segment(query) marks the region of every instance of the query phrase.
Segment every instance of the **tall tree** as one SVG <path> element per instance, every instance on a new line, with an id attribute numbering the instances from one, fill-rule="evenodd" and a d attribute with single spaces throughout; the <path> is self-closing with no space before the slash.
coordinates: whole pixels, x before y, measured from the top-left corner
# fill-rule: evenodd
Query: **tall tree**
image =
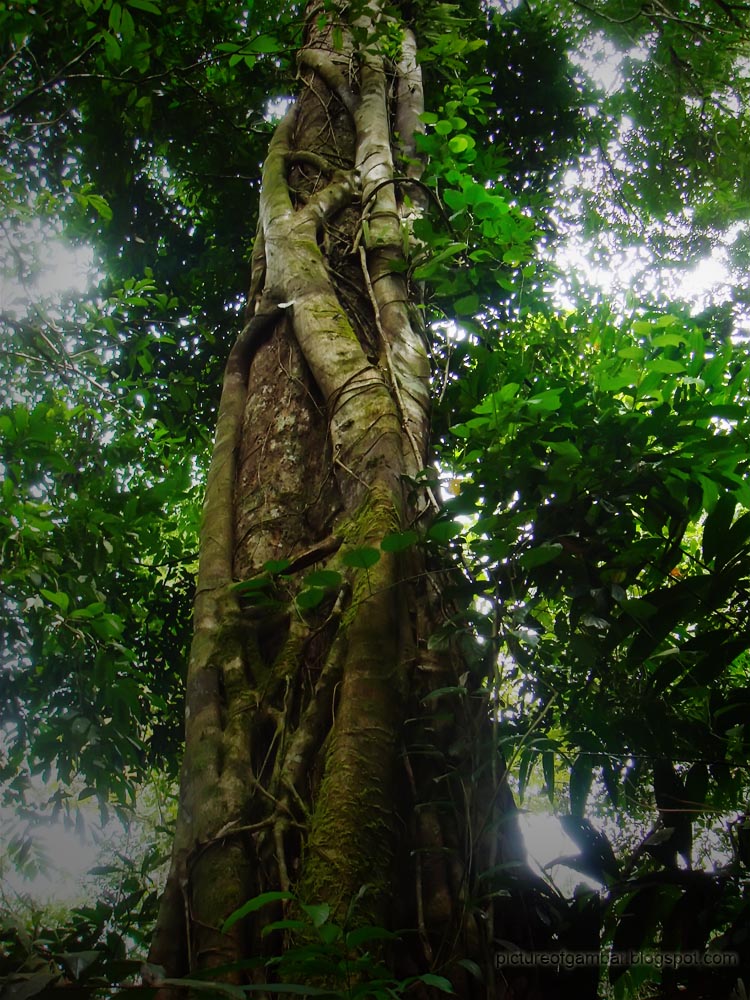
<path id="1" fill-rule="evenodd" d="M 492 898 L 477 910 L 469 904 L 475 873 L 519 856 L 508 817 L 504 769 L 496 751 L 487 751 L 485 776 L 470 781 L 464 753 L 449 749 L 490 724 L 484 698 L 477 712 L 437 721 L 431 694 L 458 684 L 465 667 L 458 656 L 429 650 L 429 642 L 442 620 L 438 579 L 414 542 L 438 504 L 429 477 L 429 360 L 417 285 L 409 272 L 417 247 L 413 224 L 425 207 L 418 138 L 422 134 L 423 88 L 413 31 L 395 9 L 375 5 L 310 10 L 299 56 L 301 92 L 274 132 L 265 162 L 247 321 L 227 360 L 203 518 L 193 640 L 187 684 L 186 738 L 174 854 L 150 958 L 172 977 L 259 954 L 266 913 L 222 931 L 225 919 L 257 892 L 294 889 L 303 903 L 327 903 L 341 920 L 359 894 L 363 912 L 378 924 L 419 927 L 419 945 L 408 958 L 407 971 L 418 972 L 461 956 L 488 959 L 494 924 Z"/>
<path id="2" fill-rule="evenodd" d="M 29 373 L 28 400 L 11 397 L 0 421 L 6 466 L 4 544 L 10 557 L 2 608 L 12 642 L 2 677 L 14 747 L 2 769 L 19 799 L 31 784 L 23 768 L 86 777 L 81 795 L 127 800 L 147 764 L 168 768 L 175 757 L 174 713 L 191 557 L 189 504 L 222 358 L 228 353 L 203 515 L 176 840 L 145 976 L 156 987 L 193 975 L 260 984 L 269 970 L 252 959 L 277 954 L 329 919 L 352 932 L 336 948 L 386 939 L 393 973 L 422 993 L 452 985 L 460 995 L 595 995 L 597 978 L 493 975 L 492 958 L 499 941 L 534 948 L 598 949 L 603 910 L 595 896 L 566 901 L 525 869 L 501 747 L 518 758 L 521 790 L 538 758 L 551 798 L 560 753 L 572 760 L 569 823 L 589 870 L 606 882 L 622 870 L 583 815 L 595 765 L 613 801 L 647 769 L 666 835 L 649 845 L 665 866 L 612 890 L 619 944 L 633 943 L 633 916 L 675 904 L 664 939 L 690 940 L 684 912 L 701 897 L 701 947 L 713 926 L 705 915 L 728 879 L 682 878 L 674 859 L 690 855 L 691 816 L 708 808 L 708 759 L 716 809 L 736 808 L 743 779 L 724 780 L 746 745 L 734 724 L 748 702 L 744 666 L 747 551 L 746 361 L 726 335 L 740 298 L 698 326 L 684 316 L 642 310 L 626 321 L 601 308 L 551 316 L 533 257 L 543 237 L 580 209 L 597 238 L 637 234 L 651 249 L 695 254 L 723 239 L 742 255 L 744 145 L 737 134 L 747 36 L 743 4 L 504 4 L 493 14 L 465 5 L 324 4 L 286 13 L 243 4 L 186 3 L 184 11 L 149 0 L 70 2 L 61 31 L 55 4 L 0 10 L 8 75 L 2 109 L 11 254 L 27 266 L 24 223 L 44 213 L 74 233 L 99 233 L 107 298 L 73 315 L 11 316 L 7 371 Z M 568 60 L 614 38 L 627 48 L 628 85 L 590 103 Z M 582 204 L 550 203 L 550 175 L 583 143 Z M 225 343 L 237 306 L 255 209 L 259 217 L 244 327 L 233 345 Z M 303 976 L 330 981 L 338 965 L 320 946 Z M 673 767 L 697 745 L 703 756 L 684 778 Z M 254 174 L 273 119 L 261 185 Z M 54 807 L 71 811 L 70 792 L 55 792 Z M 423 72 L 434 98 L 423 112 Z M 394 942 L 384 927 L 411 929 Z M 294 65 L 299 96 L 287 95 Z M 447 504 L 439 480 L 450 469 Z"/>

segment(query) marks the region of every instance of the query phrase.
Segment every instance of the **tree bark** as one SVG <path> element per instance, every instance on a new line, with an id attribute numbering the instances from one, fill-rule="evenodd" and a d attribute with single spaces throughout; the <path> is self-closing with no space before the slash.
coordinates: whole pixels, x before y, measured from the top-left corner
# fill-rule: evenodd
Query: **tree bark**
<path id="1" fill-rule="evenodd" d="M 461 997 L 504 995 L 490 971 L 494 937 L 510 933 L 496 924 L 496 896 L 478 888 L 478 874 L 520 856 L 512 802 L 492 737 L 487 696 L 472 687 L 457 649 L 430 650 L 428 640 L 445 618 L 444 573 L 433 571 L 420 544 L 396 551 L 382 539 L 410 528 L 421 533 L 436 503 L 420 477 L 429 462 L 429 363 L 417 292 L 407 278 L 413 216 L 424 209 L 416 145 L 424 99 L 413 34 L 385 6 L 374 2 L 353 24 L 311 8 L 305 44 L 299 54 L 301 92 L 272 137 L 265 166 L 246 324 L 227 362 L 205 504 L 186 703 L 186 742 L 173 858 L 148 961 L 170 978 L 228 965 L 220 977 L 232 983 L 265 978 L 267 971 L 244 972 L 238 963 L 284 945 L 277 937 L 261 938 L 263 926 L 281 913 L 268 907 L 221 933 L 223 921 L 250 897 L 270 889 L 291 890 L 301 902 L 327 902 L 340 917 L 360 894 L 358 919 L 416 931 L 391 959 L 403 974 L 436 970 L 450 976 Z M 482 985 L 454 963 L 463 956 L 480 963 L 487 974 Z M 378 552 L 377 563 L 362 569 L 362 550 Z M 325 569 L 330 576 L 305 584 L 306 573 Z M 460 686 L 466 697 L 429 694 Z"/>

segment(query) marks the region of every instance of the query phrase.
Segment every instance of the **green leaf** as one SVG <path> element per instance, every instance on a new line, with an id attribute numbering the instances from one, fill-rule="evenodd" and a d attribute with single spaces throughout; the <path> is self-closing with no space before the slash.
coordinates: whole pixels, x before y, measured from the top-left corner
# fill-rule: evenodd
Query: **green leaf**
<path id="1" fill-rule="evenodd" d="M 331 910 L 329 904 L 325 903 L 319 904 L 301 904 L 301 909 L 307 914 L 315 928 L 319 928 L 329 919 Z"/>
<path id="2" fill-rule="evenodd" d="M 548 389 L 541 393 L 532 397 L 526 401 L 526 405 L 530 408 L 535 408 L 540 410 L 549 412 L 558 410 L 561 405 L 561 395 L 563 391 L 560 387 L 553 389 Z"/>
<path id="3" fill-rule="evenodd" d="M 680 347 L 685 343 L 687 338 L 684 334 L 669 333 L 667 334 L 660 334 L 651 338 L 651 344 L 656 347 L 662 348 L 667 347 Z"/>
<path id="4" fill-rule="evenodd" d="M 485 220 L 497 220 L 507 215 L 510 210 L 508 203 L 498 198 L 486 198 L 474 206 L 474 213 L 477 218 Z"/>
<path id="5" fill-rule="evenodd" d="M 158 14 L 162 13 L 156 0 L 127 0 L 128 7 L 140 10 L 149 13 Z"/>
<path id="6" fill-rule="evenodd" d="M 63 613 L 67 612 L 70 602 L 68 594 L 61 592 L 55 592 L 43 589 L 41 589 L 40 592 L 41 596 L 61 609 Z"/>
<path id="7" fill-rule="evenodd" d="M 582 462 L 582 457 L 581 453 L 574 443 L 570 441 L 544 441 L 543 443 L 553 452 L 571 460 L 571 461 Z"/>
<path id="8" fill-rule="evenodd" d="M 282 919 L 284 920 L 275 921 L 264 925 L 261 931 L 261 938 L 280 930 L 302 932 L 309 931 L 309 925 L 305 921 L 298 919 Z"/>
<path id="9" fill-rule="evenodd" d="M 471 136 L 461 134 L 461 135 L 453 136 L 449 141 L 448 145 L 451 152 L 458 154 L 466 151 L 474 146 L 475 142 Z"/>
<path id="10" fill-rule="evenodd" d="M 79 979 L 82 973 L 104 957 L 103 951 L 91 950 L 83 950 L 85 951 L 67 952 L 63 952 L 59 955 L 66 967 L 75 980 Z"/>
<path id="11" fill-rule="evenodd" d="M 332 944 L 340 939 L 342 935 L 342 929 L 338 924 L 324 923 L 318 929 L 318 936 L 323 943 L 328 945 Z"/>
<path id="12" fill-rule="evenodd" d="M 417 532 L 413 530 L 408 530 L 403 532 L 393 533 L 384 536 L 380 543 L 380 547 L 382 551 L 391 553 L 403 551 L 415 545 L 419 540 L 419 536 Z"/>
<path id="13" fill-rule="evenodd" d="M 702 552 L 703 560 L 710 565 L 720 550 L 722 542 L 728 532 L 733 520 L 736 507 L 736 499 L 730 494 L 724 494 L 718 500 L 706 519 L 703 527 L 702 546 Z"/>
<path id="14" fill-rule="evenodd" d="M 135 35 L 135 26 L 133 18 L 129 11 L 125 7 L 122 12 L 120 27 L 120 32 L 125 42 L 131 42 Z"/>
<path id="15" fill-rule="evenodd" d="M 479 414 L 486 414 L 497 415 L 498 411 L 502 411 L 506 403 L 515 398 L 520 388 L 520 384 L 512 381 L 506 383 L 498 390 L 485 397 L 474 407 L 472 412 Z"/>
<path id="16" fill-rule="evenodd" d="M 246 44 L 243 48 L 252 52 L 263 54 L 268 54 L 283 51 L 285 47 L 275 36 L 268 34 L 262 34 L 251 40 L 247 45 Z"/>
<path id="17" fill-rule="evenodd" d="M 368 569 L 375 565 L 381 558 L 381 554 L 379 550 L 371 547 L 352 548 L 344 554 L 341 561 L 346 565 L 355 568 L 364 569 Z"/>
<path id="18" fill-rule="evenodd" d="M 268 560 L 264 563 L 263 567 L 266 572 L 272 575 L 282 573 L 291 566 L 291 561 L 288 559 L 283 559 L 279 560 Z"/>
<path id="19" fill-rule="evenodd" d="M 532 747 L 524 747 L 520 754 L 519 763 L 519 800 L 523 801 L 525 793 L 533 766 L 538 756 L 538 751 Z"/>
<path id="20" fill-rule="evenodd" d="M 519 560 L 520 565 L 526 569 L 532 569 L 552 561 L 558 557 L 563 551 L 563 546 L 559 543 L 546 543 L 521 553 Z"/>
<path id="21" fill-rule="evenodd" d="M 424 985 L 433 987 L 438 989 L 445 993 L 454 994 L 453 988 L 449 980 L 444 977 L 431 973 L 425 973 L 418 977 L 416 981 L 422 982 Z"/>
<path id="22" fill-rule="evenodd" d="M 328 570 L 316 570 L 305 576 L 304 581 L 305 587 L 332 588 L 336 588 L 340 587 L 343 581 L 342 575 L 336 571 Z"/>
<path id="23" fill-rule="evenodd" d="M 102 196 L 94 194 L 90 194 L 86 196 L 89 203 L 105 221 L 110 221 L 113 217 L 113 213 L 107 201 Z"/>
<path id="24" fill-rule="evenodd" d="M 426 703 L 430 700 L 433 700 L 447 694 L 458 694 L 465 697 L 468 693 L 467 689 L 463 686 L 459 685 L 450 685 L 448 686 L 441 687 L 429 692 L 421 699 L 422 703 Z"/>
<path id="25" fill-rule="evenodd" d="M 627 368 L 615 375 L 602 375 L 598 380 L 600 388 L 607 392 L 618 392 L 625 388 L 631 387 L 637 385 L 642 374 L 633 368 Z"/>
<path id="26" fill-rule="evenodd" d="M 120 30 L 120 26 L 122 14 L 122 9 L 121 4 L 114 2 L 110 8 L 108 20 L 108 27 L 115 33 Z"/>
<path id="27" fill-rule="evenodd" d="M 231 927 L 240 920 L 251 913 L 255 912 L 263 907 L 272 903 L 291 900 L 295 898 L 292 893 L 285 891 L 271 891 L 256 896 L 249 900 L 236 910 L 229 915 L 222 925 L 221 932 L 224 933 Z"/>
<path id="28" fill-rule="evenodd" d="M 301 610 L 310 610 L 318 606 L 324 599 L 327 593 L 326 589 L 313 587 L 301 590 L 295 597 L 295 605 Z"/>
<path id="29" fill-rule="evenodd" d="M 121 53 L 120 46 L 113 34 L 108 31 L 102 31 L 101 36 L 104 42 L 106 58 L 109 62 L 115 64 L 119 62 Z"/>
<path id="30" fill-rule="evenodd" d="M 347 947 L 353 949 L 358 949 L 364 944 L 370 941 L 383 940 L 398 940 L 398 935 L 382 927 L 376 926 L 362 926 L 347 933 L 345 941 Z"/>
<path id="31" fill-rule="evenodd" d="M 750 511 L 737 519 L 726 534 L 721 538 L 716 558 L 718 564 L 724 565 L 740 553 L 747 545 L 750 540 Z"/>
<path id="32" fill-rule="evenodd" d="M 553 752 L 547 751 L 542 754 L 542 766 L 545 785 L 550 803 L 554 804 L 555 780 L 555 756 Z"/>
<path id="33" fill-rule="evenodd" d="M 571 768 L 569 780 L 569 793 L 571 814 L 578 817 L 583 817 L 593 779 L 592 758 L 585 754 L 580 754 L 574 762 Z"/>
<path id="34" fill-rule="evenodd" d="M 466 194 L 460 189 L 449 188 L 443 192 L 443 201 L 455 212 L 460 212 L 466 207 L 467 201 Z"/>
<path id="35" fill-rule="evenodd" d="M 457 299 L 454 303 L 453 309 L 456 315 L 475 315 L 479 308 L 479 297 L 475 294 L 471 294 Z"/>
<path id="36" fill-rule="evenodd" d="M 458 522 L 451 520 L 442 520 L 434 523 L 429 529 L 426 537 L 430 540 L 439 544 L 446 544 L 461 534 L 462 527 Z"/>
<path id="37" fill-rule="evenodd" d="M 657 358 L 647 362 L 649 370 L 670 374 L 678 374 L 685 371 L 685 365 L 677 361 L 664 358 Z"/>

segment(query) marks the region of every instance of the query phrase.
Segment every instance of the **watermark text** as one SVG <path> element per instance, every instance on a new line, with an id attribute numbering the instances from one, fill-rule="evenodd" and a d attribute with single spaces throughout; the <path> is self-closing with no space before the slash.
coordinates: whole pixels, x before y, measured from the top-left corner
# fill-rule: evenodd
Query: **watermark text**
<path id="1" fill-rule="evenodd" d="M 636 950 L 614 951 L 569 951 L 564 949 L 556 951 L 512 951 L 495 953 L 495 969 L 515 969 L 537 967 L 570 969 L 595 967 L 626 968 L 637 966 L 648 966 L 659 969 L 713 969 L 732 968 L 739 965 L 739 953 L 724 951 L 686 951 L 680 952 Z"/>

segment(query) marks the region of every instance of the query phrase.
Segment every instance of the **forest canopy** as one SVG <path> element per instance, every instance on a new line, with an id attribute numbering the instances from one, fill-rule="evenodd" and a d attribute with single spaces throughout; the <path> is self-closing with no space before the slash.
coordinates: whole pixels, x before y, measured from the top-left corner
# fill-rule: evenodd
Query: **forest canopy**
<path id="1" fill-rule="evenodd" d="M 81 996 L 116 985 L 150 994 L 195 970 L 194 954 L 154 963 L 183 746 L 189 648 L 211 613 L 194 598 L 199 563 L 221 532 L 211 490 L 233 363 L 264 406 L 237 419 L 233 560 L 227 592 L 266 673 L 253 690 L 270 778 L 248 750 L 269 816 L 246 804 L 245 826 L 274 827 L 273 851 L 257 836 L 256 907 L 224 904 L 222 934 L 228 940 L 265 901 L 289 926 L 248 931 L 258 963 L 247 975 L 233 952 L 227 991 L 285 983 L 329 996 L 539 996 L 492 986 L 492 956 L 510 940 L 527 949 L 729 955 L 729 965 L 663 968 L 657 963 L 556 972 L 544 996 L 742 996 L 750 988 L 748 762 L 750 703 L 750 305 L 747 276 L 750 259 L 750 5 L 738 0 L 628 0 L 281 4 L 206 0 L 27 0 L 0 5 L 0 378 L 0 623 L 0 871 L 32 876 L 45 866 L 38 831 L 63 824 L 87 836 L 139 821 L 136 840 L 95 869 L 99 898 L 63 913 L 29 907 L 15 889 L 0 894 L 0 980 L 16 1000 L 66 988 Z M 378 655 L 422 667 L 393 713 L 393 814 L 416 839 L 377 858 L 369 937 L 352 937 L 328 875 L 304 874 L 326 825 L 346 699 L 360 606 L 399 640 Z M 350 332 L 350 355 L 320 352 L 297 295 L 275 300 L 273 229 L 281 215 L 272 169 L 280 158 L 287 203 L 310 230 Z M 276 432 L 315 497 L 274 557 L 264 539 L 271 499 L 256 521 L 240 485 L 252 458 L 283 486 L 287 472 L 271 458 Z M 575 847 L 546 872 L 502 855 L 503 822 L 544 795 Z M 454 840 L 441 828 L 445 855 L 470 847 L 445 916 L 432 925 L 422 816 L 458 815 Z M 373 66 L 381 67 L 388 172 L 369 176 L 366 111 Z M 310 413 L 284 432 L 276 376 L 285 364 Z M 364 988 L 325 982 L 302 961 L 326 946 Z M 393 870 L 417 882 L 416 902 L 385 926 Z M 289 778 L 281 731 L 329 770 Z M 349 416 L 384 428 L 362 453 L 347 435 Z M 512 938 L 504 899 L 529 913 L 522 937 Z M 65 260 L 82 262 L 86 282 L 55 282 Z M 422 951 L 383 944 L 407 925 Z M 298 250 L 291 229 L 281 267 L 288 284 Z M 359 399 L 391 394 L 372 420 Z M 397 317 L 379 289 L 403 290 Z M 275 417 L 252 444 L 253 423 L 265 411 Z M 348 915 L 366 888 L 353 872 Z M 490 930 L 474 952 L 472 923 Z M 292 683 L 291 649 L 306 680 Z M 376 507 L 377 529 L 361 525 Z"/>

